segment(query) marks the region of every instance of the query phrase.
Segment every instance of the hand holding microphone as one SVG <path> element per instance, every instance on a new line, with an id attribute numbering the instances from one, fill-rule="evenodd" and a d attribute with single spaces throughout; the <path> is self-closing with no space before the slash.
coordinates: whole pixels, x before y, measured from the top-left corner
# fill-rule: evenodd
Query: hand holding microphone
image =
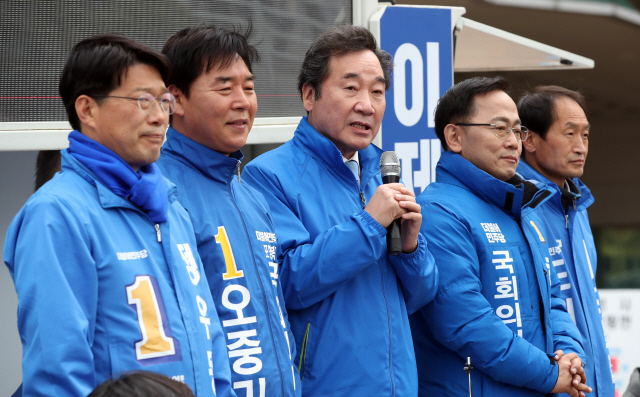
<path id="1" fill-rule="evenodd" d="M 367 205 L 365 209 L 377 222 L 387 229 L 388 254 L 397 255 L 402 252 L 411 254 L 417 247 L 417 240 L 422 218 L 419 205 L 415 201 L 415 196 L 412 191 L 400 183 L 400 165 L 397 156 L 394 152 L 384 152 L 381 158 L 381 173 L 384 184 L 379 186 Z"/>

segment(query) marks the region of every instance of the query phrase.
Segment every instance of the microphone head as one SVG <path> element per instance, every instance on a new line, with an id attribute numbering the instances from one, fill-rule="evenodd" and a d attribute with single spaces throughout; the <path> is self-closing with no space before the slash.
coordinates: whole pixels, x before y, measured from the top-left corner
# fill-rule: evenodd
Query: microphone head
<path id="1" fill-rule="evenodd" d="M 401 170 L 401 166 L 397 154 L 393 151 L 387 151 L 382 153 L 380 161 L 380 169 L 382 177 L 389 175 L 395 175 L 400 176 Z"/>

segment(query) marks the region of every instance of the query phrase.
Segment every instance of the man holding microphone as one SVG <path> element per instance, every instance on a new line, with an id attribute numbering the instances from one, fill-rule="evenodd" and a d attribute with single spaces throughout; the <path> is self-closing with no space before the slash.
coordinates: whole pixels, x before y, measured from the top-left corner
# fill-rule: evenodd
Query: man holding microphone
<path id="1" fill-rule="evenodd" d="M 298 82 L 304 107 L 308 114 L 299 124 L 293 139 L 282 146 L 257 158 L 245 168 L 244 179 L 263 194 L 272 210 L 280 250 L 281 282 L 297 349 L 296 363 L 300 372 L 303 396 L 411 396 L 417 393 L 416 367 L 407 314 L 431 301 L 437 285 L 437 271 L 424 239 L 418 234 L 422 217 L 412 192 L 399 183 L 383 185 L 379 169 L 381 150 L 371 144 L 378 132 L 385 108 L 385 92 L 388 88 L 392 63 L 390 55 L 379 49 L 372 34 L 362 27 L 339 26 L 321 34 L 307 51 Z M 394 256 L 387 254 L 386 229 L 394 219 L 402 219 L 401 254 Z"/>

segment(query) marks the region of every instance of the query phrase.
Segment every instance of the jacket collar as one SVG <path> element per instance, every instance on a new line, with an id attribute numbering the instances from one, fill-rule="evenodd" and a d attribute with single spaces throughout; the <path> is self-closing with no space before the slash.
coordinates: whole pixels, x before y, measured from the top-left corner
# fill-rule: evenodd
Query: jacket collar
<path id="1" fill-rule="evenodd" d="M 589 189 L 580 179 L 576 178 L 568 179 L 567 181 L 569 185 L 570 192 L 564 189 L 560 189 L 557 184 L 548 179 L 532 167 L 525 161 L 521 159 L 517 172 L 521 174 L 525 179 L 535 180 L 540 182 L 559 193 L 559 194 L 551 200 L 558 205 L 562 207 L 564 200 L 572 200 L 575 204 L 576 208 L 585 209 L 595 201 Z"/>
<path id="2" fill-rule="evenodd" d="M 243 158 L 243 153 L 239 150 L 226 156 L 215 151 L 187 137 L 170 126 L 167 132 L 167 140 L 163 147 L 162 152 L 177 158 L 180 161 L 196 169 L 209 178 L 219 183 L 228 184 L 235 177 L 236 170 Z"/>
<path id="3" fill-rule="evenodd" d="M 313 126 L 309 124 L 307 116 L 304 116 L 300 122 L 294 134 L 294 144 L 317 161 L 324 164 L 338 173 L 352 176 L 351 172 L 345 164 L 342 158 L 342 154 L 335 144 L 316 130 Z M 361 174 L 360 178 L 362 186 L 366 185 L 370 178 L 380 172 L 379 167 L 380 156 L 382 151 L 371 143 L 367 148 L 358 151 Z"/>
<path id="4" fill-rule="evenodd" d="M 521 179 L 517 174 L 510 180 L 506 182 L 500 181 L 482 170 L 458 154 L 450 152 L 443 152 L 436 168 L 436 181 L 455 185 L 471 191 L 484 200 L 497 206 L 514 219 L 520 219 L 528 209 L 533 209 L 550 197 L 555 192 L 541 184 Z"/>
<path id="5" fill-rule="evenodd" d="M 69 153 L 68 149 L 61 150 L 61 169 L 71 170 L 92 185 L 96 187 L 100 204 L 104 208 L 111 208 L 116 207 L 129 208 L 141 211 L 138 207 L 128 200 L 122 197 L 117 195 L 104 185 L 95 174 L 76 159 Z M 170 204 L 176 200 L 177 194 L 177 188 L 172 182 L 165 178 L 167 185 L 168 200 Z"/>

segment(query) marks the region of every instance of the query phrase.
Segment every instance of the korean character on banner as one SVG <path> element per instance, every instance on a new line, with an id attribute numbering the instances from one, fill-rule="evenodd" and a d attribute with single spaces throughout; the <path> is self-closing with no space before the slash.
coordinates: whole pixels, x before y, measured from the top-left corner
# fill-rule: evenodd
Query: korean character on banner
<path id="1" fill-rule="evenodd" d="M 244 395 L 247 397 L 253 397 L 254 395 L 253 389 L 254 385 L 253 379 L 235 382 L 234 381 L 233 386 L 234 390 L 246 389 L 243 394 L 236 392 L 238 396 Z M 266 378 L 262 377 L 258 379 L 259 385 L 260 390 L 259 397 L 265 397 L 266 382 Z"/>
<path id="2" fill-rule="evenodd" d="M 186 264 L 186 268 L 188 272 L 193 285 L 198 285 L 200 279 L 200 275 L 197 263 L 190 248 L 189 244 L 185 243 L 186 244 L 177 244 L 180 253 L 182 258 Z"/>
<path id="3" fill-rule="evenodd" d="M 228 351 L 228 357 L 231 358 L 239 357 L 233 363 L 232 368 L 234 372 L 243 375 L 252 375 L 259 372 L 262 368 L 262 361 L 256 356 L 262 354 L 261 346 L 256 348 L 251 348 Z"/>
<path id="4" fill-rule="evenodd" d="M 277 287 L 278 273 L 278 263 L 276 262 L 272 262 L 270 261 L 268 265 L 269 265 L 269 267 L 273 268 L 273 272 L 270 273 L 270 275 L 272 279 L 272 284 Z"/>
<path id="5" fill-rule="evenodd" d="M 232 363 L 234 372 L 244 375 L 252 375 L 260 371 L 262 367 L 262 360 L 257 356 L 262 354 L 262 350 L 259 346 L 261 341 L 249 339 L 251 337 L 256 337 L 258 332 L 254 329 L 235 332 L 229 332 L 227 336 L 229 340 L 238 340 L 228 345 L 229 352 L 228 353 L 229 358 L 240 357 Z M 244 346 L 248 348 L 240 348 Z"/>
<path id="6" fill-rule="evenodd" d="M 516 276 L 512 276 L 511 279 L 508 277 L 500 277 L 499 280 L 495 283 L 497 287 L 496 289 L 498 294 L 494 295 L 495 300 L 496 299 L 513 298 L 516 302 L 518 299 L 518 294 Z"/>
<path id="7" fill-rule="evenodd" d="M 495 243 L 495 240 L 493 238 L 493 234 L 491 233 L 485 233 L 486 236 L 489 243 Z"/>
<path id="8" fill-rule="evenodd" d="M 503 234 L 501 233 L 491 233 L 491 238 L 492 242 L 498 242 L 505 243 L 506 241 Z"/>
<path id="9" fill-rule="evenodd" d="M 256 316 L 244 317 L 243 309 L 249 305 L 251 298 L 249 290 L 244 286 L 235 284 L 231 284 L 224 288 L 222 299 L 222 303 L 227 309 L 235 311 L 237 314 L 237 318 L 235 319 L 224 320 L 222 323 L 224 327 L 253 323 L 257 322 Z M 237 293 L 240 293 L 241 300 L 237 303 L 231 302 L 230 296 L 232 292 L 237 292 L 234 299 L 237 299 Z"/>
<path id="10" fill-rule="evenodd" d="M 492 261 L 493 264 L 500 263 L 500 265 L 496 265 L 494 269 L 508 269 L 511 274 L 514 274 L 513 267 L 510 263 L 513 263 L 513 258 L 511 258 L 508 251 L 493 251 L 494 258 Z M 496 258 L 496 256 L 505 256 L 502 258 Z"/>
<path id="11" fill-rule="evenodd" d="M 497 223 L 481 223 L 481 226 L 486 236 L 489 243 L 494 243 L 498 242 L 505 243 L 506 241 Z"/>
<path id="12" fill-rule="evenodd" d="M 267 258 L 271 260 L 276 260 L 276 247 L 273 245 L 267 244 L 263 246 L 266 254 L 266 258 Z"/>
<path id="13" fill-rule="evenodd" d="M 502 305 L 498 307 L 495 311 L 496 315 L 502 320 L 504 324 L 516 323 L 517 331 L 518 336 L 522 337 L 522 325 L 519 304 L 517 301 L 514 306 L 508 305 Z"/>

